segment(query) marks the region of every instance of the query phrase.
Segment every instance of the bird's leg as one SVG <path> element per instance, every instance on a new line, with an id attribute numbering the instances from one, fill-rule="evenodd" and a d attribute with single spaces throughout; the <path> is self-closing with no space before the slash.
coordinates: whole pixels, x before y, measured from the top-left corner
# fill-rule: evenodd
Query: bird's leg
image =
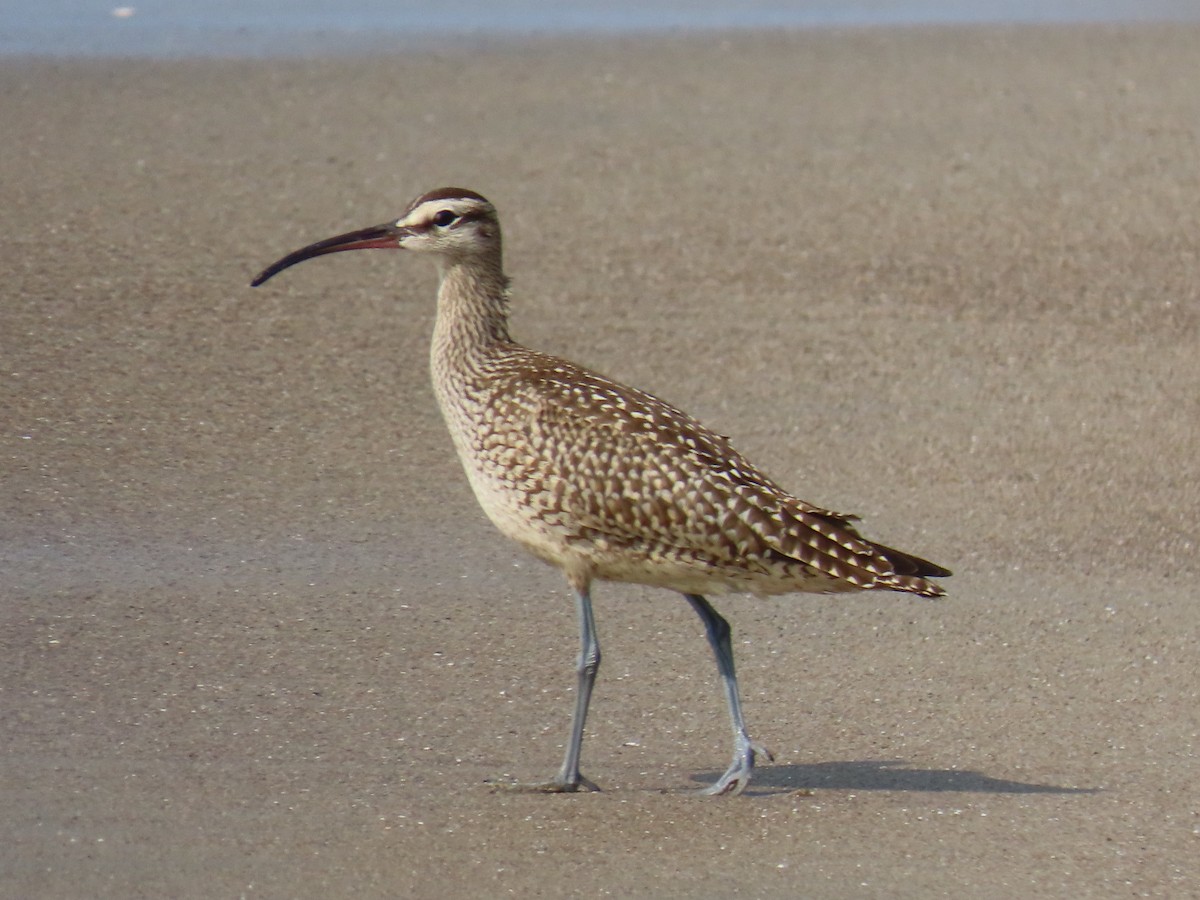
<path id="1" fill-rule="evenodd" d="M 577 692 L 569 742 L 562 767 L 555 780 L 564 785 L 566 790 L 577 790 L 581 787 L 591 790 L 599 789 L 580 774 L 579 766 L 585 722 L 592 692 L 601 661 L 601 651 L 595 632 L 595 626 L 589 586 L 573 588 L 580 629 L 580 651 L 577 660 Z"/>
<path id="2" fill-rule="evenodd" d="M 704 597 L 697 594 L 684 594 L 688 601 L 704 622 L 708 640 L 714 655 L 724 688 L 734 736 L 734 756 L 729 768 L 714 784 L 699 792 L 707 795 L 740 794 L 749 782 L 753 770 L 756 753 L 760 753 L 770 760 L 774 759 L 769 751 L 749 738 L 743 720 L 731 642 L 731 630 L 729 624 Z"/>
<path id="3" fill-rule="evenodd" d="M 581 775 L 579 766 L 585 722 L 592 692 L 601 661 L 601 650 L 597 641 L 589 585 L 572 585 L 580 628 L 580 651 L 577 660 L 577 690 L 569 741 L 561 769 L 551 781 L 539 784 L 513 785 L 507 789 L 518 791 L 556 793 L 600 790 L 595 784 Z"/>

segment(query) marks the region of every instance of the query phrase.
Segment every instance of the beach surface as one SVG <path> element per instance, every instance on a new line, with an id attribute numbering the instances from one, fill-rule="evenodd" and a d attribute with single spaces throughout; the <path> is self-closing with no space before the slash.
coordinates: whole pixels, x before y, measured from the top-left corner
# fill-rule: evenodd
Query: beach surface
<path id="1" fill-rule="evenodd" d="M 1077 27 L 874 30 L 504 42 L 356 58 L 237 61 L 0 61 L 0 279 L 0 498 L 0 895 L 15 897 L 1184 897 L 1200 893 L 1200 604 L 1197 600 L 1200 446 L 1200 27 Z M 560 797 L 495 792 L 491 784 L 549 776 L 559 765 L 573 697 L 576 621 L 563 578 L 504 541 L 477 508 L 438 415 L 426 373 L 436 277 L 428 261 L 395 254 L 345 254 L 307 263 L 252 291 L 249 278 L 288 250 L 396 216 L 414 195 L 448 183 L 481 191 L 501 209 L 517 338 L 653 392 L 697 415 L 804 500 L 862 516 L 864 534 L 953 568 L 942 602 L 889 593 L 713 599 L 731 622 L 750 732 L 776 754 L 741 798 L 692 797 L 729 762 L 727 717 L 700 622 L 676 594 L 634 586 L 598 585 L 594 593 L 603 657 L 582 767 L 604 792 Z"/>

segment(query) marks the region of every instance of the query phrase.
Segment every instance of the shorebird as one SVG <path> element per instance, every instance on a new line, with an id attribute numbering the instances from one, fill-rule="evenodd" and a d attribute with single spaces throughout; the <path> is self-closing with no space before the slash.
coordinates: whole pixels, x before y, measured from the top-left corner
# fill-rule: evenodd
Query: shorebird
<path id="1" fill-rule="evenodd" d="M 255 287 L 292 265 L 320 255 L 359 249 L 400 249 L 431 255 L 441 274 L 431 352 L 432 381 L 439 406 L 478 502 L 496 527 L 535 556 L 561 570 L 572 589 L 580 628 L 575 706 L 563 765 L 550 782 L 513 787 L 557 793 L 598 789 L 580 773 L 580 755 L 589 702 L 601 659 L 590 594 L 593 581 L 604 580 L 664 587 L 680 592 L 702 619 L 723 686 L 734 737 L 733 761 L 704 794 L 741 794 L 751 778 L 757 754 L 772 756 L 748 736 L 741 709 L 729 625 L 703 595 L 732 592 L 772 595 L 794 592 L 826 593 L 881 589 L 937 598 L 945 591 L 928 579 L 951 575 L 947 568 L 863 538 L 852 524 L 854 518 L 796 499 L 742 456 L 725 438 L 661 399 L 512 341 L 508 328 L 509 281 L 503 269 L 500 225 L 495 207 L 480 194 L 462 188 L 443 188 L 418 196 L 396 220 L 316 242 L 281 258 L 252 280 Z"/>

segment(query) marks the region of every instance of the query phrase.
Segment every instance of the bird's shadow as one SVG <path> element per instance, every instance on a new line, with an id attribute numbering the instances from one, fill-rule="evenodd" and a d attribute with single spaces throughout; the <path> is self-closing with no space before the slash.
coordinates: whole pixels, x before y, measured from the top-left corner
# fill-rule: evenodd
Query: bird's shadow
<path id="1" fill-rule="evenodd" d="M 1092 794 L 1100 792 L 1098 788 L 1077 788 L 993 778 L 976 771 L 907 768 L 904 760 L 863 760 L 805 764 L 766 766 L 755 769 L 753 781 L 746 791 L 746 795 L 768 795 L 787 792 L 811 790 L 897 791 L 918 792 L 955 792 L 1005 794 Z M 694 775 L 694 780 L 708 784 L 715 782 L 721 773 L 711 772 Z"/>

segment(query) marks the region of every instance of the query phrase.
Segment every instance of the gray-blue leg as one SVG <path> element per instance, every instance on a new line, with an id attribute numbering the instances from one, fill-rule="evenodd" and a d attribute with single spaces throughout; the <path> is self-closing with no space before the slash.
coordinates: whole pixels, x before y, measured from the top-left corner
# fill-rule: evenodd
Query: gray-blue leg
<path id="1" fill-rule="evenodd" d="M 504 789 L 516 791 L 556 793 L 600 790 L 595 784 L 581 775 L 579 767 L 584 729 L 591 696 L 601 659 L 601 653 L 596 633 L 589 586 L 573 587 L 580 632 L 580 650 L 577 660 L 577 691 L 569 741 L 561 769 L 553 779 L 547 783 L 503 785 Z"/>
<path id="2" fill-rule="evenodd" d="M 581 775 L 579 766 L 585 723 L 591 696 L 601 659 L 600 647 L 595 634 L 595 626 L 589 587 L 573 589 L 575 598 L 580 630 L 580 650 L 577 660 L 577 692 L 569 741 L 563 764 L 553 783 L 561 784 L 563 790 L 573 791 L 581 789 L 598 790 L 596 786 Z"/>
<path id="3" fill-rule="evenodd" d="M 772 760 L 770 752 L 752 741 L 747 734 L 742 713 L 731 642 L 731 630 L 729 624 L 702 595 L 695 594 L 683 594 L 704 622 L 707 637 L 717 663 L 727 701 L 734 738 L 734 753 L 733 760 L 726 772 L 711 786 L 700 792 L 707 795 L 740 794 L 750 781 L 757 751 Z"/>

